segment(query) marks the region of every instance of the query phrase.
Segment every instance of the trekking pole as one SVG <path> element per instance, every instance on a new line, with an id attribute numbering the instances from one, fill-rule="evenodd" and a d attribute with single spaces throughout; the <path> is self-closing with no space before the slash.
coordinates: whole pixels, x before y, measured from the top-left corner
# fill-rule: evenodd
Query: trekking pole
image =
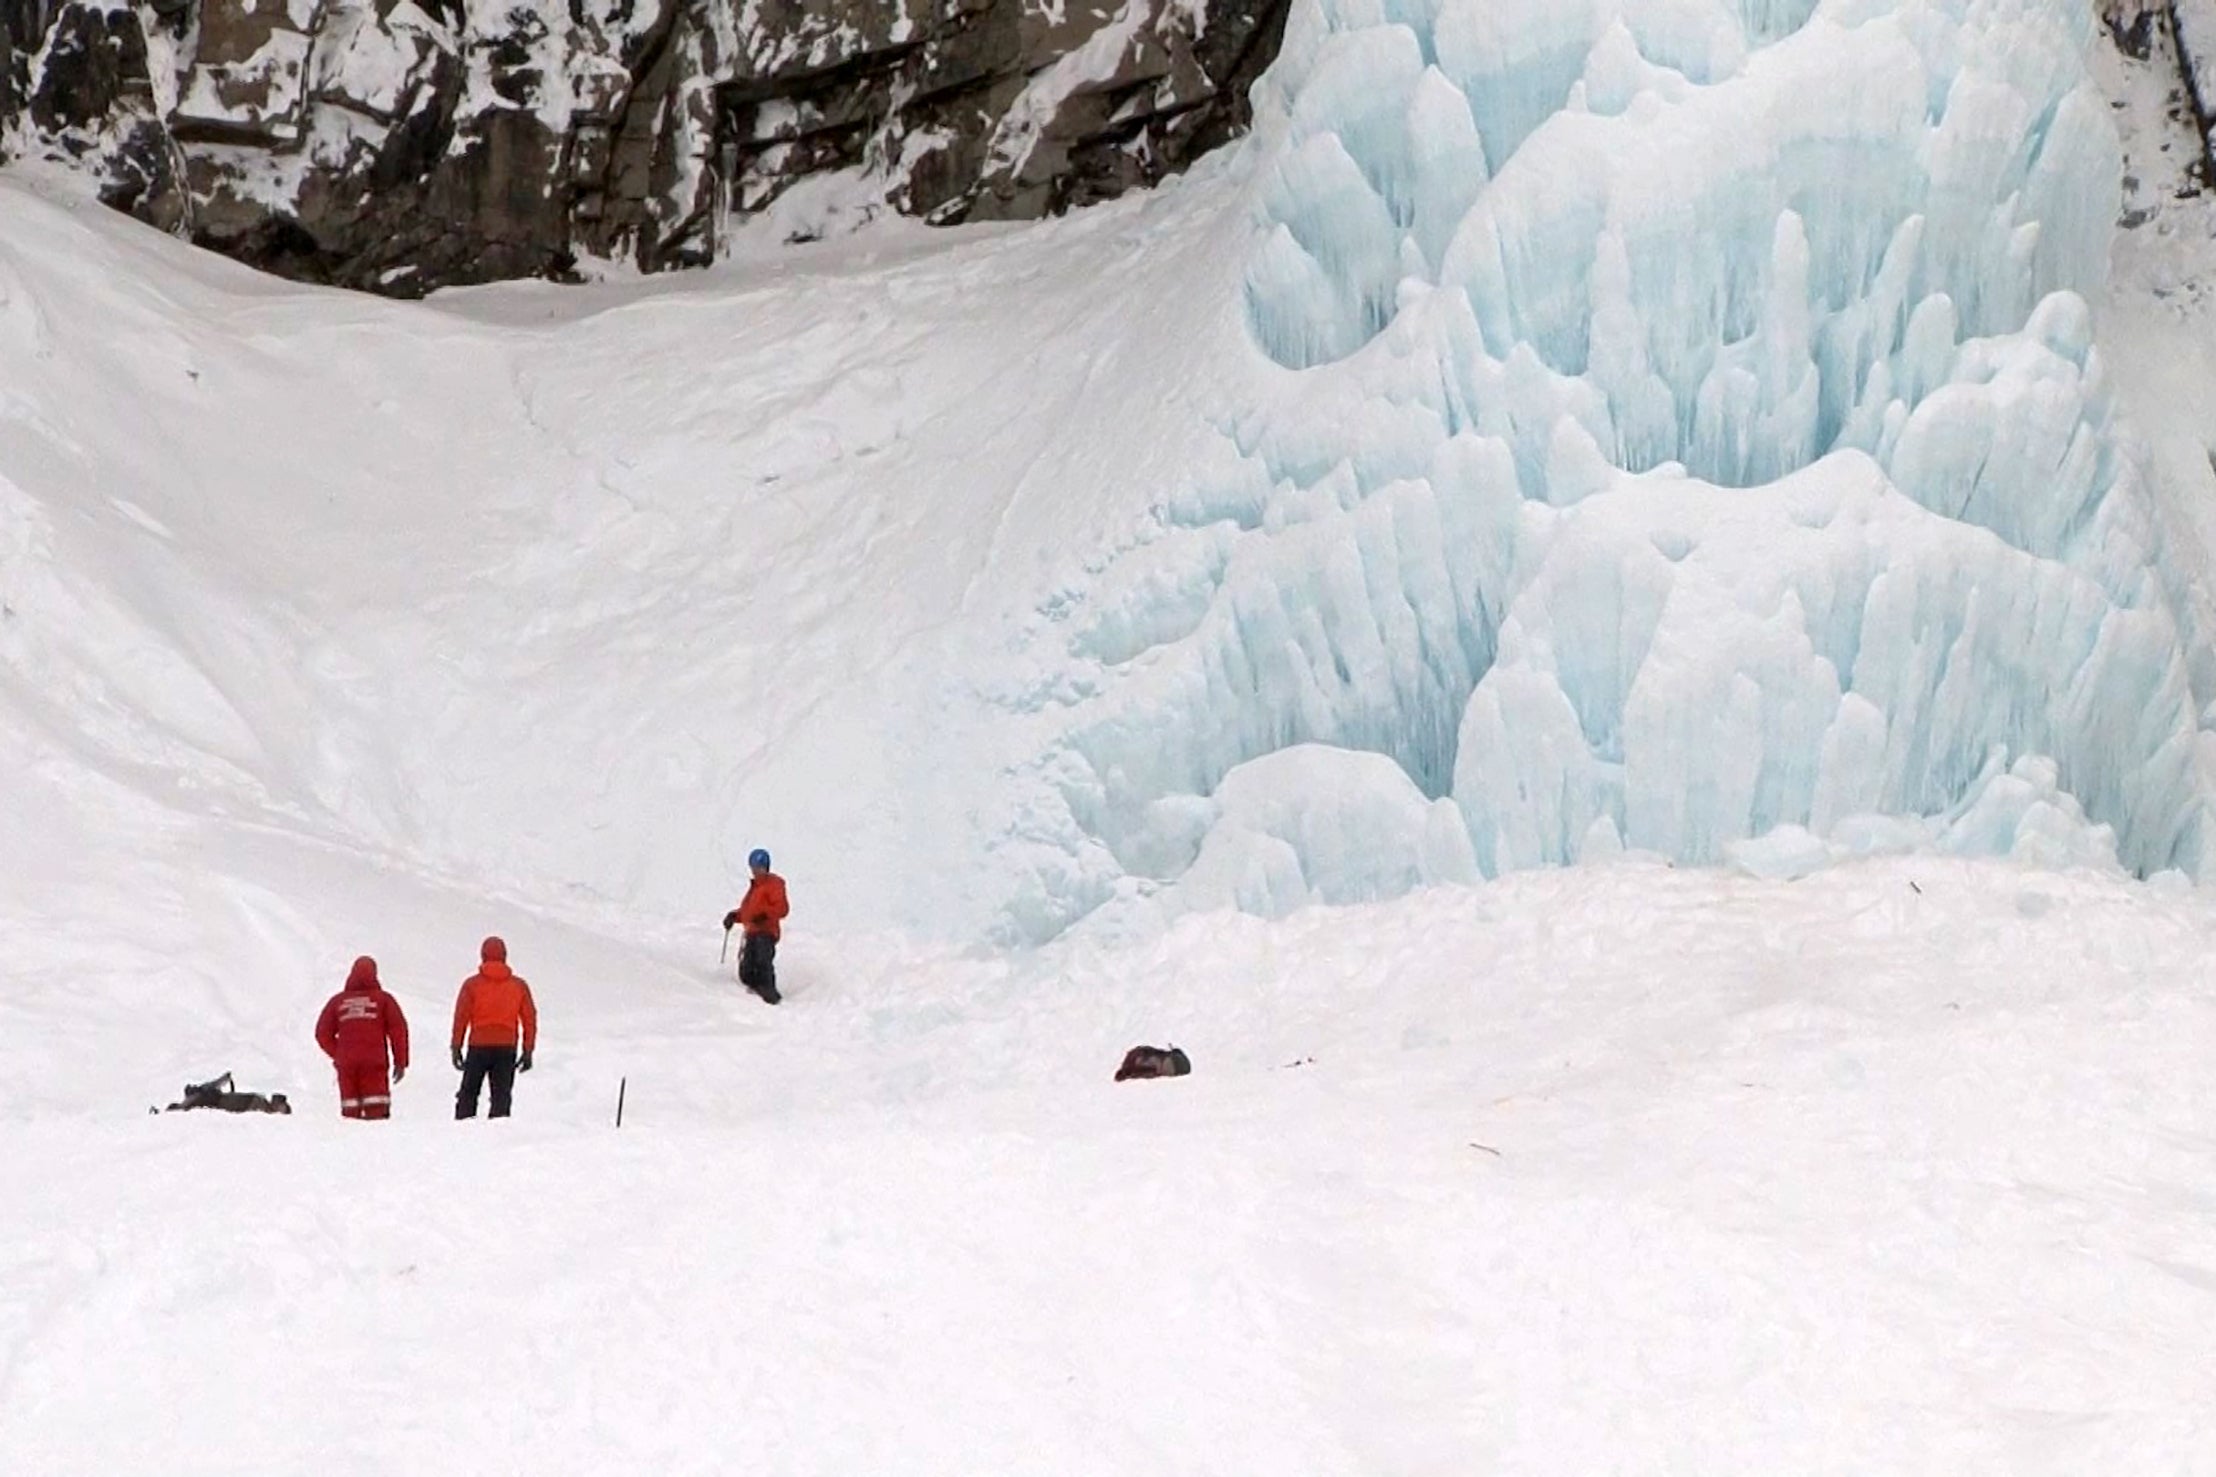
<path id="1" fill-rule="evenodd" d="M 728 945 L 731 930 L 727 926 L 724 930 L 722 946 L 719 952 L 719 966 L 728 963 Z"/>
<path id="2" fill-rule="evenodd" d="M 619 1096 L 615 1119 L 615 1126 L 618 1130 L 622 1126 L 626 1089 L 627 1091 L 627 1076 L 619 1079 Z"/>

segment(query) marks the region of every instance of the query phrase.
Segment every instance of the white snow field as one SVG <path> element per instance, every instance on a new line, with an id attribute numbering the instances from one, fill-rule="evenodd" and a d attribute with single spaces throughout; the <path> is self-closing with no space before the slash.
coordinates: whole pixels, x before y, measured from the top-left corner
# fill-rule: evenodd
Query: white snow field
<path id="1" fill-rule="evenodd" d="M 2122 122 L 2135 156 L 2163 131 L 2159 84 L 2087 71 L 2090 17 L 2068 0 L 1300 0 L 1249 141 L 1160 192 L 1038 227 L 872 232 L 662 280 L 496 287 L 400 305 L 272 283 L 76 201 L 53 179 L 0 179 L 0 1474 L 2216 1473 L 2216 913 L 2206 892 L 2216 361 L 2208 222 L 2181 202 L 2110 256 Z M 451 993 L 493 931 L 539 994 L 543 1041 L 511 1122 L 449 1122 Z M 411 1013 L 418 1051 L 389 1125 L 341 1124 L 312 1019 L 363 951 Z M 776 1011 L 738 991 L 714 955 L 751 846 L 770 846 L 795 895 Z M 297 1102 L 291 1119 L 144 1112 L 221 1069 Z M 1113 1085 L 1116 1059 L 1140 1041 L 1185 1047 L 1192 1078 Z"/>
<path id="2" fill-rule="evenodd" d="M 451 1077 L 432 1046 L 386 1126 L 339 1123 L 308 1059 L 304 983 L 232 1015 L 212 991 L 195 1000 L 285 1059 L 261 1075 L 302 1089 L 307 1117 L 131 1116 L 112 1100 L 5 1124 L 9 1188 L 0 1215 L 0 1470 L 47 1473 L 2167 1473 L 2212 1471 L 2210 1366 L 2216 1355 L 2216 1153 L 2206 1067 L 2216 1046 L 2209 908 L 2197 894 L 1984 862 L 1887 860 L 1792 884 L 1637 864 L 1547 873 L 1283 920 L 1189 918 L 1145 950 L 797 967 L 778 1013 L 664 972 L 613 980 L 557 936 L 514 949 L 544 999 L 543 1057 L 506 1125 L 441 1123 Z M 1167 1036 L 1194 1055 L 1190 1079 L 1109 1083 L 1123 1046 Z M 446 981 L 426 967 L 395 981 L 420 1026 L 436 1029 Z M 391 932 L 460 949 L 458 920 L 435 911 Z M 126 989 L 96 976 L 87 992 L 120 1012 Z M 611 1126 L 619 1073 L 630 1076 L 625 1127 Z"/>

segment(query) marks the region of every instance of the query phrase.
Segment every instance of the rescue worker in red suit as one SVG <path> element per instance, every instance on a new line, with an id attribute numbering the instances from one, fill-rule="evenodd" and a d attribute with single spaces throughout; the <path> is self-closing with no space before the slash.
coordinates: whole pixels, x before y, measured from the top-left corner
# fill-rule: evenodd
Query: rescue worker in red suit
<path id="1" fill-rule="evenodd" d="M 739 906 L 727 914 L 723 921 L 727 934 L 735 924 L 744 930 L 738 973 L 739 981 L 767 1003 L 776 1004 L 781 998 L 776 983 L 774 960 L 783 920 L 790 913 L 785 881 L 771 870 L 771 856 L 766 850 L 757 848 L 748 857 L 752 881 Z"/>
<path id="2" fill-rule="evenodd" d="M 354 961 L 344 989 L 329 1000 L 317 1020 L 316 1041 L 336 1067 L 343 1118 L 380 1120 L 390 1118 L 392 1084 L 402 1081 L 409 1063 L 408 1026 L 398 1002 L 380 986 L 375 960 L 365 955 Z"/>
<path id="3" fill-rule="evenodd" d="M 480 967 L 461 987 L 456 1001 L 451 1040 L 453 1066 L 463 1074 L 456 1100 L 456 1120 L 475 1118 L 481 1088 L 490 1081 L 490 1118 L 509 1117 L 515 1074 L 532 1070 L 537 1024 L 535 1005 L 528 983 L 509 969 L 505 942 L 495 935 L 482 941 Z"/>

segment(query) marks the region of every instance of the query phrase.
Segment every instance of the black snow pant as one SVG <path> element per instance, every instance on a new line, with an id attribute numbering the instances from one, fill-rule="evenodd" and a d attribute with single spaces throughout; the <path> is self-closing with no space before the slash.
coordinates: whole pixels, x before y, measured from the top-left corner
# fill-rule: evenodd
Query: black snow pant
<path id="1" fill-rule="evenodd" d="M 519 1053 L 515 1046 L 472 1046 L 465 1052 L 461 1083 L 456 1098 L 455 1117 L 458 1121 L 477 1117 L 480 1089 L 489 1079 L 491 1094 L 489 1118 L 504 1118 L 510 1115 L 513 1086 Z"/>
<path id="2" fill-rule="evenodd" d="M 778 1003 L 781 998 L 777 988 L 774 961 L 778 939 L 766 934 L 756 933 L 744 936 L 738 969 L 739 982 L 769 1003 Z"/>

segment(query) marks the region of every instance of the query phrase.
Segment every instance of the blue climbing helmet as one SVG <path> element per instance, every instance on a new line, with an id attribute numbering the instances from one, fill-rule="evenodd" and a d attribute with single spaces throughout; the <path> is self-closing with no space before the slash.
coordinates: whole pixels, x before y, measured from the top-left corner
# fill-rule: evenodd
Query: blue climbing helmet
<path id="1" fill-rule="evenodd" d="M 749 855 L 747 859 L 749 867 L 767 870 L 771 867 L 771 855 L 766 849 L 756 848 Z"/>

